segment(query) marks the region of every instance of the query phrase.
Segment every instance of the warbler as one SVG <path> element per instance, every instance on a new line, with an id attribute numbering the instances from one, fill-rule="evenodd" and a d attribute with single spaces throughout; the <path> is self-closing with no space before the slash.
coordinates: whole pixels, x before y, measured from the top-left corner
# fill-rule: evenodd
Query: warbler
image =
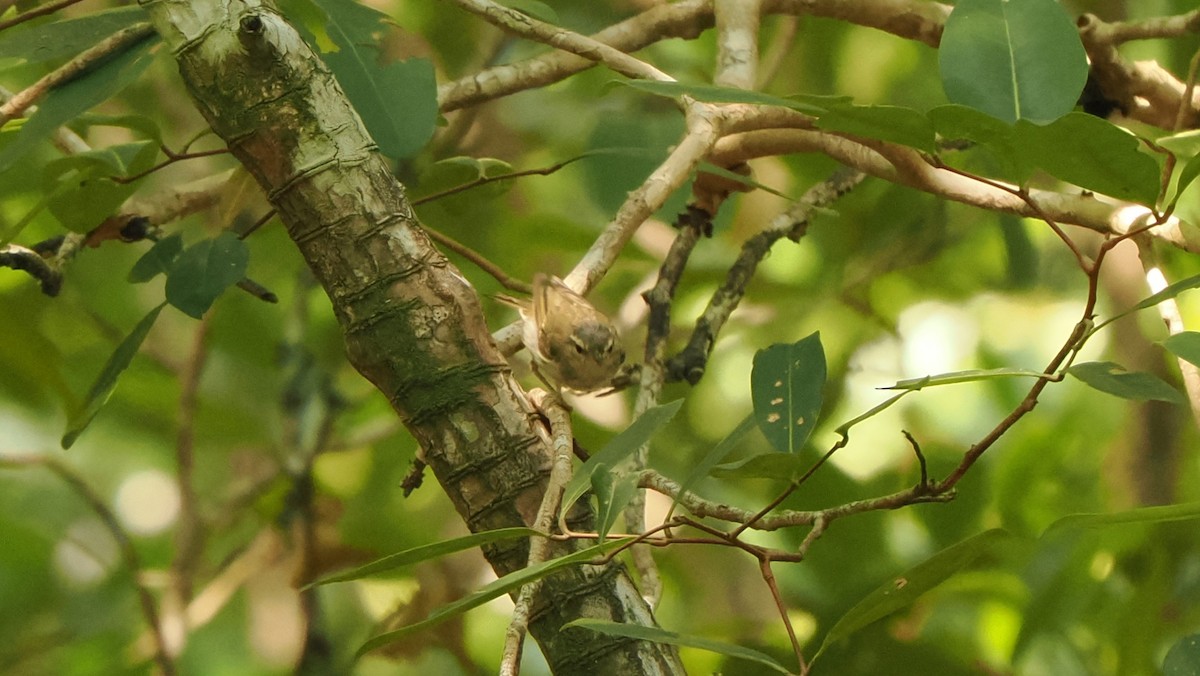
<path id="1" fill-rule="evenodd" d="M 609 318 L 558 278 L 539 273 L 534 276 L 532 283 L 532 298 L 527 300 L 500 295 L 495 297 L 500 301 L 518 308 L 523 321 L 522 340 L 531 355 L 535 369 L 546 378 L 563 387 L 581 393 L 599 390 L 608 386 L 626 358 L 618 332 Z"/>

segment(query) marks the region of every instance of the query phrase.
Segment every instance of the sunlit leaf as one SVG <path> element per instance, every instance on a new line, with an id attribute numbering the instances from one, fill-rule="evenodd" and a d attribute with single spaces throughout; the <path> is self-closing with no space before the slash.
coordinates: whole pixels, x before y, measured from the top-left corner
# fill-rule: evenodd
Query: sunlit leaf
<path id="1" fill-rule="evenodd" d="M 876 621 L 912 604 L 921 596 L 942 583 L 980 557 L 990 553 L 1000 551 L 1014 540 L 1014 536 L 1001 529 L 992 529 L 964 540 L 942 550 L 923 562 L 890 579 L 856 604 L 837 621 L 825 637 L 813 658 L 814 662 L 828 647 Z"/>
<path id="2" fill-rule="evenodd" d="M 1098 514 L 1072 514 L 1059 519 L 1051 524 L 1042 535 L 1073 529 L 1096 528 L 1136 523 L 1160 523 L 1187 520 L 1200 519 L 1200 503 L 1194 502 L 1184 504 L 1146 507 L 1112 513 Z"/>
<path id="3" fill-rule="evenodd" d="M 637 492 L 638 475 L 630 473 L 619 474 L 608 470 L 601 465 L 592 475 L 592 489 L 597 503 L 596 518 L 598 535 L 602 538 L 607 535 L 624 509 Z"/>
<path id="4" fill-rule="evenodd" d="M 935 137 L 933 125 L 928 117 L 916 110 L 897 106 L 875 105 L 836 105 L 820 115 L 817 125 L 821 129 L 838 132 L 900 144 L 931 153 L 935 151 Z"/>
<path id="5" fill-rule="evenodd" d="M 1177 357 L 1196 365 L 1200 365 L 1200 333 L 1188 331 L 1169 336 L 1162 344 L 1168 350 Z"/>
<path id="6" fill-rule="evenodd" d="M 756 421 L 761 431 L 776 450 L 791 453 L 801 450 L 813 430 L 822 406 L 826 372 L 825 358 L 818 331 L 794 344 L 776 344 L 757 352 L 754 358 L 751 376 L 751 393 Z"/>
<path id="7" fill-rule="evenodd" d="M 745 435 L 757 426 L 753 413 L 745 418 L 723 439 L 710 450 L 699 462 L 695 463 L 687 476 L 680 484 L 679 492 L 671 508 L 679 503 L 679 498 L 688 492 L 701 480 L 710 473 L 716 465 L 729 455 Z"/>
<path id="8" fill-rule="evenodd" d="M 90 389 L 81 409 L 71 416 L 61 441 L 63 449 L 70 448 L 78 437 L 88 426 L 113 393 L 120 375 L 127 369 L 155 322 L 165 303 L 151 310 L 134 328 L 128 336 L 119 344 L 102 369 L 96 380 Z"/>
<path id="9" fill-rule="evenodd" d="M 809 466 L 812 461 L 799 454 L 767 453 L 725 465 L 718 465 L 711 470 L 710 474 L 715 477 L 724 478 L 788 480 L 799 474 L 801 470 Z"/>
<path id="10" fill-rule="evenodd" d="M 603 469 L 607 471 L 620 465 L 622 461 L 651 439 L 664 425 L 672 419 L 682 405 L 684 400 L 680 399 L 648 409 L 624 430 L 611 439 L 601 450 L 590 457 L 576 472 L 565 488 L 561 509 L 565 512 L 592 486 L 592 474 Z"/>
<path id="11" fill-rule="evenodd" d="M 501 596 L 517 590 L 524 585 L 547 576 L 562 568 L 587 562 L 630 544 L 635 538 L 623 538 L 602 543 L 569 555 L 524 568 L 500 578 L 461 598 L 434 611 L 425 620 L 375 636 L 363 644 L 357 652 L 359 656 L 412 634 L 434 626 Z"/>
<path id="12" fill-rule="evenodd" d="M 1160 172 L 1157 164 L 1148 154 L 1141 152 L 1138 139 L 1127 131 L 1103 119 L 1080 112 L 1072 112 L 1043 127 L 1021 120 L 1017 123 L 1015 139 L 1017 150 L 1029 161 L 1055 177 L 1083 188 L 1114 197 L 1153 206 L 1157 200 L 1160 188 Z"/>
<path id="13" fill-rule="evenodd" d="M 1141 401 L 1150 400 L 1159 400 L 1179 404 L 1187 404 L 1186 400 L 1181 393 L 1154 375 L 1146 372 L 1127 372 L 1118 364 L 1111 362 L 1087 362 L 1074 365 L 1068 369 L 1068 373 L 1093 388 L 1122 398 Z"/>
<path id="14" fill-rule="evenodd" d="M 757 663 L 777 672 L 787 674 L 791 672 L 777 661 L 767 654 L 736 645 L 669 631 L 656 627 L 583 618 L 572 621 L 562 626 L 566 628 L 582 628 L 606 635 L 624 637 L 704 650 L 733 658 Z"/>
<path id="15" fill-rule="evenodd" d="M 687 96 L 699 101 L 717 103 L 742 103 L 781 106 L 793 109 L 803 113 L 818 115 L 826 111 L 831 104 L 849 102 L 848 97 L 826 97 L 807 95 L 799 95 L 792 97 L 781 97 L 754 91 L 708 84 L 695 84 L 642 80 L 614 80 L 613 82 L 656 95 L 671 98 Z"/>
<path id="16" fill-rule="evenodd" d="M 1039 378 L 1046 375 L 1040 372 L 1025 369 L 1011 368 L 998 368 L 994 369 L 973 369 L 926 376 L 898 381 L 893 385 L 882 389 L 901 390 L 919 390 L 929 387 L 1011 377 L 1030 377 Z"/>
<path id="17" fill-rule="evenodd" d="M 1056 0 L 959 0 L 945 23 L 938 52 L 943 88 L 952 102 L 972 107 L 1009 122 L 1024 119 L 1046 123 L 1073 110 L 1086 81 L 1088 67 L 1086 55 L 1073 20 Z"/>
<path id="18" fill-rule="evenodd" d="M 306 585 L 305 589 L 330 583 L 350 581 L 364 578 L 404 566 L 445 556 L 450 554 L 483 546 L 504 540 L 538 536 L 538 531 L 528 528 L 507 528 L 477 533 L 413 548 L 386 556 L 348 571 L 327 576 Z"/>

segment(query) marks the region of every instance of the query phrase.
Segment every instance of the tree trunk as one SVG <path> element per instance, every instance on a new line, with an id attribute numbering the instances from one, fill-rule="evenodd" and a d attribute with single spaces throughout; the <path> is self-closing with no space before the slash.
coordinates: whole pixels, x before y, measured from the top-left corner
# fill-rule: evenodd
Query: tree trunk
<path id="1" fill-rule="evenodd" d="M 417 223 L 406 197 L 334 78 L 293 29 L 274 10 L 255 2 L 142 1 L 178 62 L 182 77 L 204 117 L 261 186 L 330 299 L 344 333 L 350 362 L 387 397 L 423 450 L 424 458 L 472 531 L 532 524 L 545 487 L 551 453 L 532 431 L 521 391 L 491 339 L 473 287 L 432 245 Z M 585 617 L 652 625 L 653 619 L 622 564 L 580 566 L 547 579 L 531 612 L 530 630 L 556 674 L 667 674 L 683 672 L 676 650 L 666 645 L 600 636 L 583 630 L 559 630 L 564 622 Z M 500 576 L 526 564 L 528 542 L 487 547 L 485 555 Z M 570 545 L 556 545 L 554 556 L 576 549 Z"/>

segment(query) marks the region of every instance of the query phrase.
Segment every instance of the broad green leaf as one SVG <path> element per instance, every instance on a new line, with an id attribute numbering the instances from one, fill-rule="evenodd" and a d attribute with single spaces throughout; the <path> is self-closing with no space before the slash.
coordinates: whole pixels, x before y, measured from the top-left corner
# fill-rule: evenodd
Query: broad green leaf
<path id="1" fill-rule="evenodd" d="M 799 452 L 813 430 L 823 403 L 823 390 L 826 378 L 826 363 L 818 331 L 794 344 L 776 344 L 757 352 L 754 358 L 751 376 L 751 392 L 755 417 L 761 431 L 776 450 L 791 453 Z"/>
<path id="2" fill-rule="evenodd" d="M 149 332 L 162 309 L 167 304 L 163 303 L 151 310 L 134 328 L 131 332 L 117 347 L 109 358 L 90 390 L 80 410 L 73 414 L 68 422 L 61 444 L 64 449 L 68 449 L 88 426 L 113 393 L 120 375 L 130 364 Z"/>
<path id="3" fill-rule="evenodd" d="M 1151 400 L 1159 400 L 1179 404 L 1187 404 L 1186 400 L 1181 393 L 1154 375 L 1144 372 L 1127 372 L 1118 364 L 1111 362 L 1087 362 L 1074 365 L 1067 370 L 1069 374 L 1097 390 L 1123 398 L 1140 401 Z"/>
<path id="4" fill-rule="evenodd" d="M 396 159 L 407 158 L 416 154 L 432 136 L 438 116 L 434 70 L 429 59 L 415 58 L 381 65 L 378 33 L 387 28 L 382 22 L 388 20 L 387 15 L 358 3 L 330 0 L 316 0 L 316 4 L 325 12 L 328 20 L 324 27 L 328 35 L 337 46 L 337 50 L 321 53 L 322 58 L 333 72 L 383 154 Z"/>
<path id="5" fill-rule="evenodd" d="M 348 571 L 327 576 L 306 585 L 305 589 L 332 583 L 350 581 L 364 578 L 404 566 L 441 557 L 461 551 L 468 550 L 504 540 L 540 536 L 538 531 L 528 528 L 507 528 L 477 533 L 413 548 L 386 556 Z"/>
<path id="6" fill-rule="evenodd" d="M 1200 676 L 1200 634 L 1192 634 L 1182 638 L 1171 646 L 1164 660 L 1162 671 L 1163 676 Z"/>
<path id="7" fill-rule="evenodd" d="M 933 124 L 925 115 L 913 109 L 895 106 L 877 105 L 836 105 L 820 115 L 816 126 L 827 131 L 840 132 L 900 144 L 931 153 L 936 150 Z"/>
<path id="8" fill-rule="evenodd" d="M 1192 502 L 1183 504 L 1147 507 L 1106 514 L 1072 514 L 1056 520 L 1043 532 L 1043 536 L 1067 530 L 1090 529 L 1136 523 L 1158 523 L 1200 519 L 1200 503 Z"/>
<path id="9" fill-rule="evenodd" d="M 1193 182 L 1200 176 L 1200 155 L 1189 158 L 1184 165 L 1177 171 L 1178 176 L 1174 186 L 1171 201 L 1178 199 L 1178 196 Z"/>
<path id="10" fill-rule="evenodd" d="M 126 279 L 131 283 L 140 283 L 148 281 L 158 275 L 167 273 L 182 250 L 183 246 L 182 236 L 176 233 L 155 242 L 153 246 L 135 262 Z"/>
<path id="11" fill-rule="evenodd" d="M 669 98 L 690 97 L 698 101 L 716 103 L 742 103 L 781 106 L 812 115 L 819 115 L 827 111 L 831 105 L 849 103 L 849 97 L 827 97 L 808 95 L 797 95 L 793 97 L 781 97 L 754 91 L 708 84 L 688 84 L 677 82 L 668 82 L 641 80 L 614 80 L 613 82 L 652 94 Z"/>
<path id="12" fill-rule="evenodd" d="M 651 439 L 664 425 L 672 419 L 682 405 L 683 400 L 676 400 L 671 402 L 648 409 L 624 430 L 618 434 L 579 468 L 565 488 L 561 508 L 565 512 L 585 493 L 592 483 L 592 475 L 601 469 L 618 467 L 622 461 Z"/>
<path id="13" fill-rule="evenodd" d="M 162 141 L 162 131 L 155 120 L 147 116 L 135 114 L 115 115 L 106 115 L 93 112 L 89 112 L 80 116 L 75 120 L 75 124 L 90 127 L 98 126 L 117 127 L 128 129 L 134 132 L 139 138 L 150 139 L 161 145 Z M 201 134 L 212 134 L 211 130 L 205 129 Z"/>
<path id="14" fill-rule="evenodd" d="M 623 538 L 602 543 L 568 555 L 518 570 L 488 584 L 472 593 L 436 610 L 423 621 L 375 636 L 363 644 L 355 654 L 359 656 L 412 634 L 434 626 L 494 599 L 514 591 L 527 584 L 547 576 L 564 567 L 586 563 L 632 543 L 635 538 Z"/>
<path id="15" fill-rule="evenodd" d="M 946 140 L 966 140 L 974 143 L 994 156 L 999 166 L 1000 177 L 1018 184 L 1026 183 L 1037 167 L 1016 147 L 1015 126 L 974 108 L 956 104 L 949 104 L 933 108 L 927 114 L 938 134 Z"/>
<path id="16" fill-rule="evenodd" d="M 117 212 L 119 208 L 137 189 L 137 182 L 121 183 L 113 181 L 111 177 L 123 177 L 139 173 L 150 167 L 158 153 L 158 143 L 147 140 L 92 151 L 62 158 L 49 163 L 46 168 L 47 176 L 51 178 L 47 192 L 50 196 L 49 209 L 64 227 L 75 232 L 88 232 L 101 224 Z"/>
<path id="17" fill-rule="evenodd" d="M 960 0 L 947 18 L 938 51 L 943 88 L 952 102 L 972 107 L 1009 122 L 1024 119 L 1036 122 L 1047 122 L 1073 110 L 1086 81 L 1088 68 L 1086 55 L 1071 17 L 1055 0 Z"/>
<path id="18" fill-rule="evenodd" d="M 950 546 L 878 587 L 839 618 L 824 638 L 812 661 L 814 663 L 828 647 L 876 621 L 912 604 L 921 596 L 942 583 L 980 557 L 1001 550 L 1016 538 L 1003 529 L 991 529 Z"/>
<path id="19" fill-rule="evenodd" d="M 1083 188 L 1114 197 L 1153 206 L 1158 199 L 1160 187 L 1160 171 L 1154 159 L 1141 151 L 1137 137 L 1106 120 L 1080 112 L 1072 112 L 1043 127 L 1022 120 L 1016 124 L 1016 142 L 1018 150 L 1037 166 L 1055 177 Z"/>
<path id="20" fill-rule="evenodd" d="M 592 475 L 592 488 L 597 504 L 596 517 L 598 534 L 602 538 L 606 537 L 619 516 L 635 495 L 637 489 L 638 475 L 629 473 L 621 474 L 609 471 L 601 465 Z"/>
<path id="21" fill-rule="evenodd" d="M 565 624 L 563 628 L 584 628 L 604 635 L 626 637 L 639 640 L 700 649 L 734 658 L 756 663 L 783 674 L 792 673 L 770 655 L 736 645 L 678 633 L 655 627 L 584 618 L 574 620 Z"/>
<path id="22" fill-rule="evenodd" d="M 149 49 L 158 41 L 157 35 L 152 34 L 70 82 L 53 90 L 40 102 L 38 110 L 21 126 L 16 138 L 0 154 L 0 172 L 5 171 L 54 131 L 79 115 L 106 100 L 136 80 L 153 59 Z"/>
<path id="23" fill-rule="evenodd" d="M 416 189 L 413 194 L 414 200 L 419 201 L 429 196 L 440 194 L 458 187 L 472 184 L 481 179 L 496 178 L 512 173 L 513 169 L 510 164 L 494 158 L 478 158 L 457 156 L 437 161 L 422 171 Z M 469 200 L 473 202 L 496 199 L 509 191 L 512 185 L 511 180 L 497 180 L 471 189 Z M 453 201 L 446 201 L 444 205 L 453 208 Z"/>
<path id="24" fill-rule="evenodd" d="M 718 443 L 697 463 L 693 467 L 685 479 L 681 482 L 679 492 L 672 506 L 672 512 L 679 501 L 679 497 L 689 491 L 732 451 L 745 435 L 757 426 L 754 415 L 750 414 L 723 439 Z"/>
<path id="25" fill-rule="evenodd" d="M 165 291 L 168 302 L 190 316 L 199 319 L 223 291 L 243 278 L 249 258 L 249 252 L 244 242 L 231 232 L 226 231 L 214 239 L 203 240 L 187 248 L 177 257 L 168 274 Z"/>
<path id="26" fill-rule="evenodd" d="M 149 20 L 145 10 L 135 4 L 130 6 L 90 12 L 77 18 L 39 24 L 30 23 L 0 33 L 0 58 L 18 58 L 30 63 L 44 63 L 68 58 L 94 45 L 106 37 L 122 29 Z"/>
<path id="27" fill-rule="evenodd" d="M 1200 365 L 1200 333 L 1188 331 L 1170 336 L 1161 344 L 1177 357 L 1196 365 Z"/>
<path id="28" fill-rule="evenodd" d="M 721 478 L 791 480 L 812 462 L 800 454 L 772 453 L 767 453 L 729 464 L 716 466 L 709 472 L 712 476 Z"/>
<path id="29" fill-rule="evenodd" d="M 1046 375 L 1040 372 L 1024 369 L 1004 367 L 995 369 L 973 370 L 966 370 L 903 380 L 883 389 L 896 390 L 919 390 L 928 387 L 1010 377 L 1030 377 L 1039 378 Z"/>

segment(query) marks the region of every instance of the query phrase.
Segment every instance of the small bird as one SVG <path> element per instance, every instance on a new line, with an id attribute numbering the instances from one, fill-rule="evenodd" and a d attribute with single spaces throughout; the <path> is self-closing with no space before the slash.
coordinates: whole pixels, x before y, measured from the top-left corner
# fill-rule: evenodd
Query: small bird
<path id="1" fill-rule="evenodd" d="M 616 328 L 609 318 L 556 277 L 538 273 L 532 280 L 532 299 L 526 300 L 501 295 L 495 296 L 500 301 L 518 308 L 524 323 L 522 338 L 533 359 L 535 370 L 555 383 L 577 392 L 591 392 L 608 387 L 624 361 L 625 354 Z"/>

